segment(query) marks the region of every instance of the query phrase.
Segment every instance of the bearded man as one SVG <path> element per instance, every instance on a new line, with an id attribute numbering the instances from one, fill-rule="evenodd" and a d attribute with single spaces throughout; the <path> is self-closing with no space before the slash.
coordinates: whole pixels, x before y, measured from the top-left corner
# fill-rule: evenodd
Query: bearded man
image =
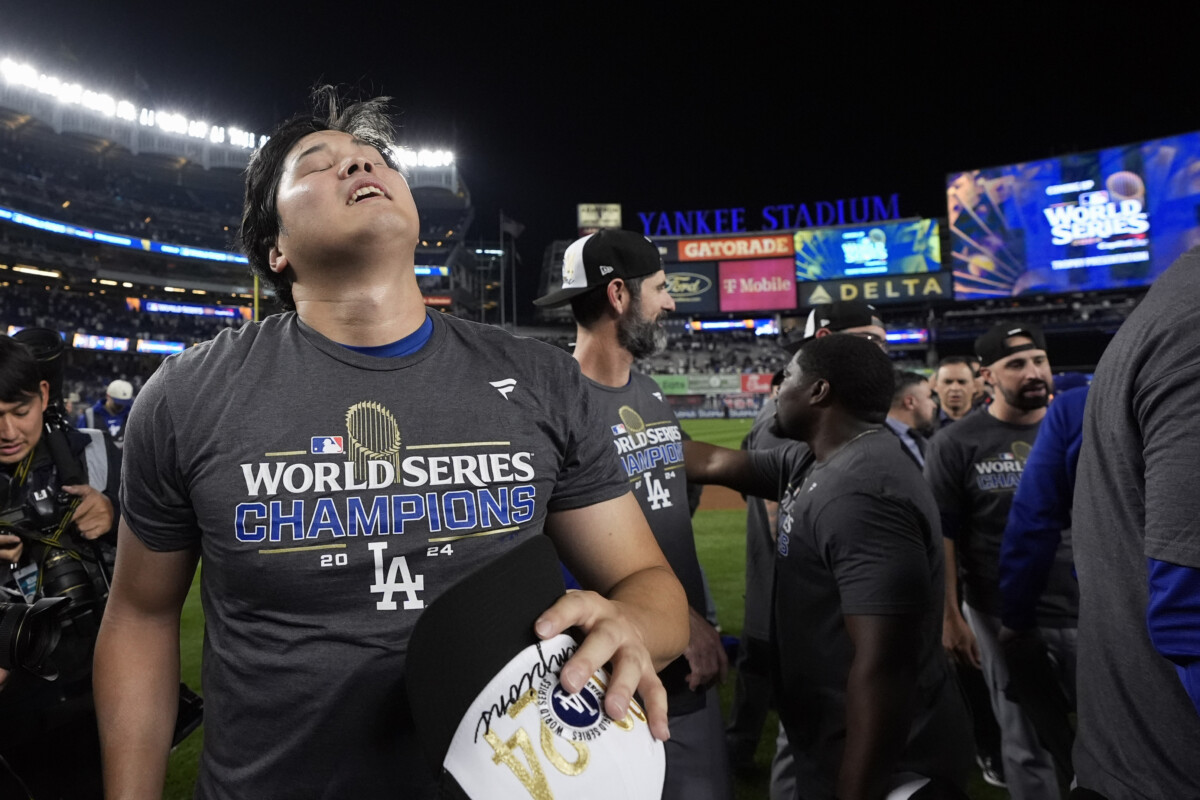
<path id="1" fill-rule="evenodd" d="M 932 486 L 941 514 L 946 556 L 946 601 L 944 611 L 943 646 L 959 663 L 982 669 L 1001 731 L 1001 752 L 1008 789 L 1014 799 L 1059 797 L 1058 779 L 1051 754 L 1040 744 L 1031 720 L 1005 692 L 1011 679 L 1000 639 L 1001 598 L 999 584 L 999 551 L 1013 498 L 1053 391 L 1051 370 L 1041 327 L 1030 324 L 1011 323 L 994 326 L 974 343 L 984 379 L 994 388 L 993 402 L 981 412 L 968 414 L 933 437 L 926 453 L 925 474 Z M 1037 609 L 1037 630 L 1053 657 L 1065 692 L 1073 692 L 1079 590 L 1072 576 L 1069 543 L 1064 543 Z M 965 592 L 961 604 L 958 594 L 958 578 Z"/>
<path id="2" fill-rule="evenodd" d="M 613 457 L 620 462 L 660 548 L 685 589 L 689 606 L 690 636 L 685 653 L 659 673 L 667 692 L 671 738 L 666 744 L 667 774 L 663 798 L 732 798 L 732 788 L 725 747 L 717 682 L 725 677 L 729 665 L 716 629 L 707 621 L 703 579 L 695 548 L 683 467 L 682 428 L 656 381 L 632 369 L 633 361 L 655 354 L 666 342 L 661 320 L 675 308 L 657 247 L 640 234 L 622 230 L 604 230 L 573 242 L 564 253 L 563 287 L 534 302 L 545 307 L 570 303 L 577 323 L 577 338 L 574 355 L 614 445 Z"/>

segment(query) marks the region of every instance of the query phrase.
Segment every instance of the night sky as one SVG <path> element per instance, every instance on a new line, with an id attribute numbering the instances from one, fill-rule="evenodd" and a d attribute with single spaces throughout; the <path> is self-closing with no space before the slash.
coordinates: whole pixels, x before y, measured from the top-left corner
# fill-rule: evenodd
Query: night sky
<path id="1" fill-rule="evenodd" d="M 308 88 L 317 81 L 347 84 L 364 94 L 393 96 L 404 144 L 452 148 L 478 211 L 471 236 L 494 239 L 499 209 L 527 226 L 517 245 L 533 282 L 549 241 L 573 238 L 578 202 L 621 203 L 626 228 L 639 229 L 637 211 L 745 207 L 752 221 L 764 205 L 899 193 L 902 216 L 944 216 L 946 172 L 1050 156 L 1200 129 L 1200 68 L 1194 38 L 1200 11 L 1152 14 L 1132 5 L 1072 4 L 1081 11 L 1015 2 L 975 11 L 956 4 L 879 11 L 862 4 L 837 4 L 838 12 L 748 3 L 702 4 L 497 4 L 332 2 L 280 3 L 274 12 L 242 4 L 122 2 L 0 1 L 0 53 L 33 61 L 42 69 L 139 103 L 261 133 L 304 106 Z"/>

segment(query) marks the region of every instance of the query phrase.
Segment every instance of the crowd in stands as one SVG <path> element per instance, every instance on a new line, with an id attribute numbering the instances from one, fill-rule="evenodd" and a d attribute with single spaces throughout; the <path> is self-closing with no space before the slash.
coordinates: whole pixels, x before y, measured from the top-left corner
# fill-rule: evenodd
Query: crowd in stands
<path id="1" fill-rule="evenodd" d="M 639 362 L 638 369 L 648 373 L 664 374 L 715 373 L 772 373 L 784 367 L 788 356 L 778 345 L 774 336 L 759 337 L 749 330 L 733 330 L 712 332 L 698 331 L 671 332 L 667 348 L 661 353 Z"/>
<path id="2" fill-rule="evenodd" d="M 239 327 L 245 321 L 240 317 L 226 317 L 140 312 L 127 310 L 125 294 L 90 291 L 68 291 L 11 283 L 0 290 L 0 322 L 3 326 L 51 328 L 69 336 L 76 333 L 127 338 L 131 340 L 145 339 L 183 342 L 186 347 L 210 339 L 226 327 Z M 161 356 L 71 349 L 63 388 L 66 394 L 77 393 L 82 401 L 100 399 L 108 383 L 117 378 L 127 380 L 138 390 L 162 361 Z M 203 300 L 207 304 L 218 303 L 213 300 Z"/>
<path id="3" fill-rule="evenodd" d="M 187 170 L 177 169 L 173 183 L 133 160 L 79 153 L 73 154 L 65 148 L 56 148 L 53 154 L 43 153 L 17 138 L 0 135 L 0 205 L 86 227 L 168 243 L 227 250 L 240 218 L 241 197 L 236 173 L 229 176 L 228 187 L 189 185 Z M 206 182 L 219 181 L 220 175 L 205 175 Z"/>

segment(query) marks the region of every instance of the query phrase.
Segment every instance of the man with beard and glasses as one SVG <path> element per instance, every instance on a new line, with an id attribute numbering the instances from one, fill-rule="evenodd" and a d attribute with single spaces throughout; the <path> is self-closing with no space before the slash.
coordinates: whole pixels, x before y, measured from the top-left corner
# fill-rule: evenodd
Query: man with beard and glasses
<path id="1" fill-rule="evenodd" d="M 1000 548 L 1012 501 L 1052 392 L 1051 371 L 1040 326 L 1013 323 L 994 326 L 974 343 L 984 377 L 994 390 L 994 401 L 983 411 L 967 415 L 932 438 L 926 456 L 925 472 L 939 504 L 946 551 L 946 596 L 943 645 L 959 663 L 972 665 L 983 670 L 1000 727 L 1005 779 L 1014 800 L 1053 798 L 1061 796 L 1053 759 L 1040 742 L 1021 706 L 1007 695 L 1011 677 L 999 639 L 1002 609 L 999 575 Z M 1063 566 L 1055 571 L 1037 605 L 1037 630 L 1061 672 L 1056 676 L 1067 688 L 1074 685 L 1075 638 L 1078 610 L 1078 589 L 1070 573 L 1070 551 L 1064 547 L 1058 560 Z M 955 578 L 960 576 L 965 596 L 960 605 Z"/>
<path id="2" fill-rule="evenodd" d="M 539 306 L 570 304 L 578 326 L 574 354 L 589 387 L 590 398 L 612 438 L 614 450 L 664 555 L 685 589 L 689 606 L 690 638 L 683 655 L 659 673 L 667 694 L 671 738 L 665 744 L 667 767 L 663 798 L 732 798 L 732 787 L 725 749 L 717 682 L 724 679 L 729 665 L 717 631 L 705 618 L 706 606 L 703 581 L 692 532 L 679 422 L 655 381 L 632 370 L 633 361 L 655 354 L 667 341 L 661 321 L 674 307 L 657 247 L 640 234 L 622 230 L 604 230 L 573 242 L 564 253 L 562 288 L 534 301 Z"/>

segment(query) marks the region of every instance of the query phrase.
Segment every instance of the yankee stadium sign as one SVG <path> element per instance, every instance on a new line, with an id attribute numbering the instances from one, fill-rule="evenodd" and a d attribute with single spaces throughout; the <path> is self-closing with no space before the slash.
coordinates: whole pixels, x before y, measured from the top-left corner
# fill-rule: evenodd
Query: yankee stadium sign
<path id="1" fill-rule="evenodd" d="M 742 233 L 754 230 L 782 230 L 821 226 L 849 225 L 900 218 L 898 193 L 887 196 L 876 195 L 807 203 L 769 205 L 761 208 L 756 219 L 747 219 L 747 209 L 743 207 L 701 210 L 637 212 L 645 237 L 667 237 L 712 234 Z"/>

